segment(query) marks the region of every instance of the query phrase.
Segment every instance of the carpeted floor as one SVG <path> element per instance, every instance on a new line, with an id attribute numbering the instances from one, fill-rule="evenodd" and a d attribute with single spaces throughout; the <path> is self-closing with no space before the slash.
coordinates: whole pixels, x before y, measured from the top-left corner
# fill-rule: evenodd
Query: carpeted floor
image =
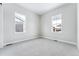
<path id="1" fill-rule="evenodd" d="M 78 51 L 76 46 L 64 43 L 58 42 L 51 40 L 40 38 L 39 39 L 35 39 L 27 41 L 22 42 L 8 46 L 5 47 L 0 49 L 0 56 L 79 56 L 79 51 Z"/>

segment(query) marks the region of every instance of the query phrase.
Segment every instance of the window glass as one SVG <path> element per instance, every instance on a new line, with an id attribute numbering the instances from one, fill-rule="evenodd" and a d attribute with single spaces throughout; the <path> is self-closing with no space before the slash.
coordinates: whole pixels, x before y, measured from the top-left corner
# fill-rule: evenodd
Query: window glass
<path id="1" fill-rule="evenodd" d="M 24 32 L 25 30 L 25 22 L 26 24 L 25 20 L 25 16 L 21 14 L 17 13 L 15 13 L 15 31 L 18 32 Z"/>
<path id="2" fill-rule="evenodd" d="M 52 26 L 53 30 L 51 31 L 56 32 L 60 32 L 61 31 L 62 23 L 62 15 L 60 14 L 58 15 L 52 16 Z"/>

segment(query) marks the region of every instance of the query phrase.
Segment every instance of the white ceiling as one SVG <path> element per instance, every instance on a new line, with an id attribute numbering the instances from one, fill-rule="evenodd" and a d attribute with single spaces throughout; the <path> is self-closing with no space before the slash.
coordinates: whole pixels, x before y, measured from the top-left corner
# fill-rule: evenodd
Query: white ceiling
<path id="1" fill-rule="evenodd" d="M 20 3 L 19 5 L 27 9 L 40 15 L 41 15 L 51 10 L 52 9 L 53 9 L 61 5 L 63 5 L 63 3 Z"/>

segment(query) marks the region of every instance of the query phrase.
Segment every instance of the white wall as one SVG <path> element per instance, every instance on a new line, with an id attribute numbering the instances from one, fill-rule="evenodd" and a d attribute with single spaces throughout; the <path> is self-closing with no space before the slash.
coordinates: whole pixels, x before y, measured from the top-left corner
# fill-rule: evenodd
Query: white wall
<path id="1" fill-rule="evenodd" d="M 2 14 L 2 5 L 0 3 L 0 48 L 4 47 L 3 46 L 3 24 L 2 21 L 3 23 Z"/>
<path id="2" fill-rule="evenodd" d="M 3 30 L 4 28 L 3 32 L 4 30 L 4 45 L 15 42 L 24 41 L 22 40 L 27 40 L 39 37 L 39 35 L 40 35 L 45 38 L 48 38 L 53 40 L 57 40 L 64 41 L 75 44 L 77 43 L 77 28 L 76 24 L 77 26 L 77 20 L 76 22 L 77 17 L 76 8 L 77 10 L 76 5 L 77 4 L 70 4 L 64 5 L 60 7 L 50 11 L 47 13 L 41 16 L 38 15 L 25 9 L 22 7 L 16 4 L 3 4 L 3 17 L 4 15 L 3 19 L 4 23 Z M 15 33 L 15 19 L 14 15 L 15 17 L 15 12 L 17 12 L 25 15 L 27 19 L 26 20 L 26 32 L 24 33 Z M 63 18 L 62 23 L 63 21 L 62 33 L 55 33 L 51 32 L 51 25 L 52 27 L 51 22 L 51 18 L 53 15 L 57 15 L 58 14 L 62 14 L 63 16 Z"/>
<path id="3" fill-rule="evenodd" d="M 50 11 L 47 13 L 43 15 L 42 14 L 41 20 L 42 24 L 41 22 L 42 26 L 41 24 L 42 30 L 41 31 L 42 37 L 47 38 L 54 40 L 57 40 L 70 43 L 75 44 L 77 43 L 77 13 L 76 8 L 77 10 L 76 5 L 77 4 L 68 4 L 64 5 L 60 7 Z M 51 22 L 51 18 L 53 15 L 57 15 L 58 14 L 62 14 L 63 16 L 62 22 L 63 24 L 62 29 L 62 33 L 55 33 L 51 31 L 51 25 L 52 27 Z"/>
<path id="4" fill-rule="evenodd" d="M 79 50 L 79 2 L 77 5 L 77 46 Z"/>
<path id="5" fill-rule="evenodd" d="M 14 3 L 10 4 L 3 4 L 3 9 L 4 19 L 3 17 L 4 25 L 4 45 L 11 43 L 20 41 L 27 40 L 35 38 L 36 38 L 40 35 L 38 35 L 39 31 L 38 28 L 39 30 L 39 16 L 36 14 L 27 10 L 16 4 L 12 4 Z M 21 13 L 22 14 L 26 16 L 26 32 L 24 33 L 15 33 L 15 12 Z"/>

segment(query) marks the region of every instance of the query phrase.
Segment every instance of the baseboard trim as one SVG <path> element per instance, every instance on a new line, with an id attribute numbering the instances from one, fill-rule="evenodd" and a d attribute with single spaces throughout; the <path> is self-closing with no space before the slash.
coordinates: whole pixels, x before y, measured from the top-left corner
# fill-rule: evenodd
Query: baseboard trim
<path id="1" fill-rule="evenodd" d="M 29 39 L 25 40 L 27 39 L 17 41 L 11 42 L 4 44 L 4 46 L 8 45 L 9 44 L 13 44 L 25 41 L 34 40 L 32 39 L 37 39 L 38 37 L 33 37 L 35 38 Z M 76 43 L 67 41 L 55 39 L 55 40 L 57 40 L 59 42 L 61 42 L 69 44 L 76 45 L 77 47 L 77 44 Z M 50 40 L 54 40 L 54 39 L 51 39 L 47 37 L 40 37 L 41 38 L 49 39 Z"/>
<path id="2" fill-rule="evenodd" d="M 26 39 L 15 41 L 4 44 L 3 47 L 5 47 L 7 45 L 12 44 L 12 45 L 16 43 L 21 43 L 19 42 L 27 41 L 35 39 L 37 39 L 37 37 L 33 37 L 35 38 L 29 39 L 26 40 Z"/>
<path id="3" fill-rule="evenodd" d="M 57 41 L 69 44 L 76 45 L 77 47 L 77 44 L 73 42 L 66 41 L 62 40 L 54 39 L 57 40 Z M 55 40 L 53 39 L 51 39 L 47 37 L 43 37 L 41 38 L 46 38 L 50 40 Z"/>

